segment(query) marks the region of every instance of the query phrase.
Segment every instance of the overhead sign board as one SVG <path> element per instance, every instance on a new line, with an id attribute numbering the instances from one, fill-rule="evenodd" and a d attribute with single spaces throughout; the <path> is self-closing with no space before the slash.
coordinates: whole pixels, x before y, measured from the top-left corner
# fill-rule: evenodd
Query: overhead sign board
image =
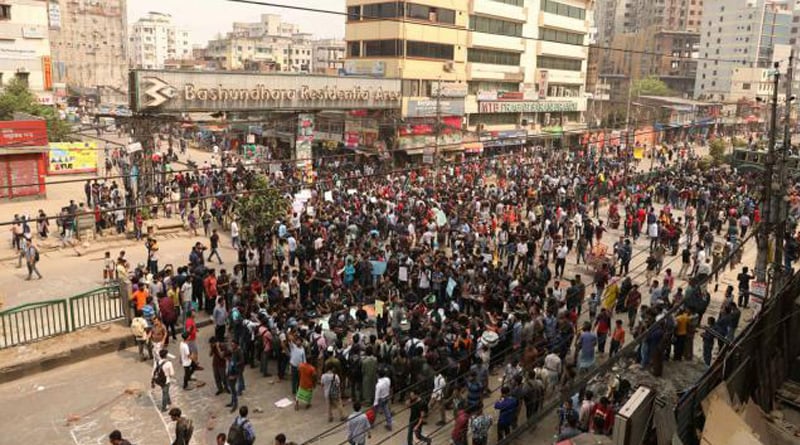
<path id="1" fill-rule="evenodd" d="M 279 110 L 389 109 L 401 108 L 401 88 L 399 79 L 388 79 L 280 74 L 263 74 L 134 70 L 130 72 L 131 108 L 136 111 L 192 112 Z"/>
<path id="2" fill-rule="evenodd" d="M 463 116 L 465 111 L 465 105 L 464 100 L 408 100 L 406 116 L 411 117 L 433 117 L 438 115 L 445 116 Z M 437 110 L 437 101 L 438 103 L 438 113 Z"/>
<path id="3" fill-rule="evenodd" d="M 386 65 L 385 61 L 348 60 L 344 62 L 344 67 L 340 70 L 340 74 L 347 76 L 361 76 L 384 77 L 386 72 Z"/>
<path id="4" fill-rule="evenodd" d="M 468 87 L 466 82 L 437 82 L 431 84 L 431 97 L 455 97 L 462 98 L 467 96 L 468 92 Z"/>
<path id="5" fill-rule="evenodd" d="M 503 102 L 500 101 L 496 102 L 479 102 L 479 113 L 527 113 L 550 112 L 569 112 L 578 111 L 578 107 L 577 102 L 571 101 L 533 101 Z"/>

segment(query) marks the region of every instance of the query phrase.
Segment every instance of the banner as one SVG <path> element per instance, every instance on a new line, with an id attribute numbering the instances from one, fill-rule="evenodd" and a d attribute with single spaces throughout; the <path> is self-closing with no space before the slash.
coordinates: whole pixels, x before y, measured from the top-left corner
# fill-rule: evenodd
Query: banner
<path id="1" fill-rule="evenodd" d="M 48 174 L 55 175 L 62 174 L 93 173 L 97 172 L 97 159 L 98 151 L 95 143 L 85 142 L 78 142 L 76 143 L 51 143 L 49 146 L 49 155 Z"/>
<path id="2" fill-rule="evenodd" d="M 634 158 L 640 160 L 644 158 L 644 154 L 645 150 L 644 147 L 640 146 L 636 146 L 633 150 L 633 154 Z"/>

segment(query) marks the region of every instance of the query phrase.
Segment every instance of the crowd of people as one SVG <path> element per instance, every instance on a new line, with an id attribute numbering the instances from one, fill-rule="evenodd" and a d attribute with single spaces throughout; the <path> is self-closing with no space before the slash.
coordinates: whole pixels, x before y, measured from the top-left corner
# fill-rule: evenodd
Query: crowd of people
<path id="1" fill-rule="evenodd" d="M 166 357 L 167 344 L 183 329 L 179 350 L 183 390 L 193 389 L 193 373 L 201 369 L 195 312 L 206 311 L 215 325 L 208 349 L 217 395 L 228 394 L 231 413 L 241 409 L 238 398 L 246 388 L 245 379 L 274 375 L 290 387 L 298 410 L 315 404 L 314 390 L 321 387 L 328 422 L 347 422 L 347 441 L 363 445 L 381 417 L 385 429 L 394 430 L 397 413 L 408 410 L 407 443 L 431 441 L 425 422 L 433 417 L 440 429 L 452 423 L 451 438 L 455 444 L 486 444 L 493 426 L 499 440 L 539 413 L 547 399 L 622 351 L 629 336 L 647 335 L 634 352 L 626 351 L 643 367 L 660 376 L 664 360 L 692 359 L 695 333 L 702 331 L 705 362 L 710 363 L 714 342 L 732 336 L 741 314 L 729 288 L 720 315 L 703 322 L 720 268 L 727 258 L 732 269 L 741 261 L 739 246 L 760 217 L 750 178 L 721 169 L 702 170 L 686 152 L 649 174 L 635 174 L 631 161 L 611 150 L 586 153 L 527 148 L 509 155 L 478 158 L 432 168 L 389 172 L 379 165 L 336 162 L 335 168 L 317 170 L 317 183 L 304 191 L 303 178 L 289 167 L 261 173 L 239 164 L 171 176 L 170 186 L 182 201 L 189 226 L 201 221 L 210 246 L 197 243 L 181 267 L 159 269 L 157 261 L 129 270 L 123 253 L 108 265 L 130 288 L 135 315 L 132 324 L 143 357 L 154 357 L 153 382 L 162 389 L 162 410 L 171 406 L 171 383 L 178 378 Z M 559 409 L 558 438 L 568 438 L 586 431 L 611 435 L 615 411 L 625 403 L 631 388 L 624 382 L 598 393 L 586 387 Z M 238 192 L 250 189 L 261 174 L 286 193 L 292 209 L 266 233 L 251 233 L 246 222 L 235 219 Z M 227 270 L 219 254 L 221 230 L 229 231 L 238 260 Z M 739 275 L 739 294 L 749 295 L 750 277 L 746 268 Z M 155 240 L 147 238 L 148 259 L 159 249 Z M 488 376 L 501 372 L 502 384 L 494 389 Z M 353 413 L 345 415 L 344 401 L 349 401 Z M 611 241 L 609 231 L 622 234 Z"/>

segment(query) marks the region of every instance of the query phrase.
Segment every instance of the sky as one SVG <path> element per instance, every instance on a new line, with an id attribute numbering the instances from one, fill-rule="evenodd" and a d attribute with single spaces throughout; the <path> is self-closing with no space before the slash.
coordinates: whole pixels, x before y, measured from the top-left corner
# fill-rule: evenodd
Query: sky
<path id="1" fill-rule="evenodd" d="M 237 3 L 226 0 L 127 0 L 128 22 L 133 23 L 150 11 L 170 14 L 178 28 L 188 30 L 193 44 L 205 45 L 207 41 L 232 30 L 232 22 L 258 22 L 260 14 L 273 13 L 282 15 L 285 21 L 300 24 L 301 31 L 313 33 L 316 38 L 344 37 L 344 17 L 340 16 L 274 7 Z M 263 0 L 264 2 L 325 10 L 345 11 L 345 0 Z"/>

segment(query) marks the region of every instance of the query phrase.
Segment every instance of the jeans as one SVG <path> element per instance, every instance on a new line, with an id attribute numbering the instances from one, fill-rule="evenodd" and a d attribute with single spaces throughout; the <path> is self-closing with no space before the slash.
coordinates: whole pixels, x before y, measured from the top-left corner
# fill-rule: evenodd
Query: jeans
<path id="1" fill-rule="evenodd" d="M 188 385 L 192 375 L 195 369 L 195 364 L 193 363 L 189 366 L 184 366 L 184 370 L 183 389 L 188 389 Z"/>
<path id="2" fill-rule="evenodd" d="M 424 441 L 428 445 L 430 445 L 432 441 L 429 437 L 424 436 L 422 432 L 422 425 L 419 426 L 419 428 L 415 428 L 418 423 L 414 422 L 409 424 L 408 428 L 407 441 L 407 445 L 415 445 L 414 438 L 415 436 L 417 440 Z"/>
<path id="3" fill-rule="evenodd" d="M 263 377 L 269 376 L 271 375 L 268 371 L 268 366 L 269 356 L 271 353 L 271 351 L 262 351 L 261 353 L 260 360 L 259 369 Z"/>
<path id="4" fill-rule="evenodd" d="M 511 424 L 504 425 L 499 423 L 497 425 L 497 429 L 498 441 L 501 440 L 510 434 L 511 430 Z"/>
<path id="5" fill-rule="evenodd" d="M 31 262 L 27 263 L 28 274 L 27 279 L 30 280 L 32 276 L 33 273 L 37 273 L 36 274 L 40 280 L 42 277 L 41 273 L 38 270 L 35 262 Z"/>
<path id="6" fill-rule="evenodd" d="M 378 412 L 382 412 L 386 419 L 386 423 L 385 424 L 387 429 L 392 429 L 392 415 L 390 407 L 390 398 L 385 398 L 380 400 L 376 410 L 376 416 Z"/>
<path id="7" fill-rule="evenodd" d="M 231 399 L 230 404 L 233 408 L 238 407 L 238 393 L 236 388 L 236 384 L 239 379 L 234 379 L 228 378 L 227 383 L 228 381 L 228 389 L 231 395 Z"/>
<path id="8" fill-rule="evenodd" d="M 162 394 L 162 404 L 161 409 L 162 411 L 166 411 L 167 407 L 168 406 L 172 404 L 172 403 L 169 392 L 170 386 L 170 382 L 167 382 L 162 388 L 161 386 Z"/>
<path id="9" fill-rule="evenodd" d="M 650 348 L 647 342 L 643 342 L 641 345 L 641 367 L 643 368 L 649 365 L 650 359 Z"/>
<path id="10" fill-rule="evenodd" d="M 607 336 L 607 334 L 597 334 L 598 343 L 597 341 L 598 352 L 603 353 L 605 353 L 605 348 Z"/>
<path id="11" fill-rule="evenodd" d="M 219 262 L 219 264 L 223 264 L 223 262 L 217 248 L 212 247 L 209 254 L 208 259 L 209 263 L 213 257 L 216 256 Z"/>
<path id="12" fill-rule="evenodd" d="M 296 394 L 299 384 L 299 376 L 298 367 L 292 365 L 291 368 L 291 391 L 293 395 Z"/>
<path id="13" fill-rule="evenodd" d="M 703 342 L 703 360 L 706 366 L 710 366 L 711 363 L 714 344 L 713 339 L 711 341 L 705 340 Z"/>

